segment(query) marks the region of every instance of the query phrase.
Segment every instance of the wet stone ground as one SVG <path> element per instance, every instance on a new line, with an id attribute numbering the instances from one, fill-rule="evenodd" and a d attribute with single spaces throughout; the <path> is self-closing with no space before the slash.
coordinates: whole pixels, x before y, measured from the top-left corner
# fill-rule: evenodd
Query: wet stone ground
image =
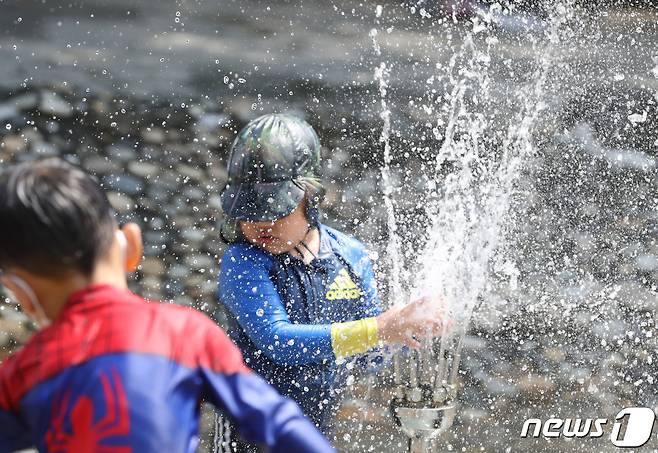
<path id="1" fill-rule="evenodd" d="M 324 212 L 332 224 L 360 237 L 382 256 L 386 239 L 379 170 L 382 161 L 380 96 L 372 74 L 381 60 L 393 65 L 389 98 L 393 122 L 394 178 L 402 189 L 394 192 L 400 208 L 413 220 L 415 200 L 422 199 L 424 187 L 414 183 L 425 157 L 415 150 L 420 146 L 435 149 L 442 144 L 422 129 L 429 115 L 419 107 L 429 91 L 425 81 L 448 61 L 471 22 L 463 18 L 453 25 L 455 37 L 450 46 L 429 37 L 438 24 L 394 2 L 383 2 L 385 13 L 377 19 L 374 3 L 304 2 L 304 6 L 260 1 L 188 4 L 112 2 L 93 1 L 74 6 L 0 1 L 0 87 L 0 163 L 61 155 L 84 166 L 101 180 L 121 219 L 137 221 L 144 229 L 145 259 L 130 284 L 144 296 L 214 312 L 218 263 L 224 247 L 216 231 L 221 214 L 218 194 L 226 180 L 224 158 L 235 133 L 251 118 L 270 111 L 289 111 L 305 116 L 321 134 L 329 192 Z M 454 429 L 438 443 L 441 451 L 614 451 L 609 439 L 521 439 L 519 433 L 526 417 L 612 418 L 624 406 L 658 407 L 656 315 L 658 276 L 657 81 L 653 73 L 658 15 L 653 8 L 580 9 L 581 27 L 561 53 L 565 70 L 551 81 L 546 100 L 548 106 L 533 129 L 536 152 L 527 164 L 520 186 L 525 210 L 512 213 L 508 253 L 516 265 L 515 284 L 505 272 L 495 274 L 490 292 L 480 301 L 465 346 L 460 382 L 460 407 Z M 403 452 L 404 440 L 387 415 L 390 395 L 386 372 L 374 378 L 356 372 L 357 378 L 345 392 L 345 403 L 336 421 L 335 443 L 340 452 Z M 491 56 L 497 71 L 491 104 L 500 108 L 490 114 L 505 116 L 511 106 L 504 99 L 527 80 L 503 76 L 507 60 L 518 66 L 534 58 L 533 51 L 519 35 L 517 21 L 499 29 L 503 50 Z M 0 318 L 0 355 L 7 355 L 29 335 L 28 326 L 11 306 L 5 305 Z M 373 27 L 389 31 L 380 41 L 382 56 L 375 55 L 369 33 Z M 377 260 L 382 292 L 387 295 L 387 271 L 383 259 Z M 412 239 L 424 225 L 412 221 L 401 230 Z M 656 434 L 643 450 L 658 449 Z M 207 435 L 201 448 L 206 452 L 212 442 Z"/>

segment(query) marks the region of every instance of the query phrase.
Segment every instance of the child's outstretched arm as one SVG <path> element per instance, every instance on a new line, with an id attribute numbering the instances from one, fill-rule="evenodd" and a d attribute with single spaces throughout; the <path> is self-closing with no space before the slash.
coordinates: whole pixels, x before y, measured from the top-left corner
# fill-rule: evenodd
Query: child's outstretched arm
<path id="1" fill-rule="evenodd" d="M 237 427 L 243 438 L 250 442 L 267 446 L 272 453 L 326 453 L 335 451 L 318 430 L 302 413 L 299 407 L 291 400 L 282 396 L 259 376 L 249 370 L 244 363 L 240 352 L 220 328 L 213 326 L 205 332 L 205 343 L 200 361 L 202 378 L 205 386 L 204 396 L 217 407 L 225 411 Z"/>
<path id="2" fill-rule="evenodd" d="M 365 280 L 367 308 L 364 312 L 365 317 L 355 321 L 327 324 L 298 324 L 292 322 L 277 290 L 269 275 L 272 258 L 262 253 L 257 254 L 248 249 L 229 249 L 223 256 L 219 282 L 219 293 L 221 301 L 232 313 L 244 331 L 258 348 L 271 360 L 279 365 L 300 365 L 356 355 L 368 351 L 382 343 L 398 343 L 417 348 L 421 344 L 413 337 L 422 338 L 437 336 L 443 333 L 444 318 L 433 312 L 431 316 L 409 316 L 418 313 L 422 313 L 432 303 L 423 299 L 412 302 L 405 306 L 398 306 L 381 313 L 380 305 L 375 286 L 371 263 L 366 256 L 360 264 L 363 268 L 358 273 Z"/>
<path id="3" fill-rule="evenodd" d="M 222 259 L 232 263 L 222 268 L 219 284 L 221 301 L 233 314 L 242 328 L 263 353 L 274 362 L 280 365 L 296 365 L 320 362 L 365 352 L 379 344 L 377 320 L 374 316 L 351 322 L 327 324 L 297 324 L 292 322 L 268 273 L 266 258 L 258 256 L 247 259 L 229 250 Z M 379 312 L 374 308 L 373 315 Z"/>

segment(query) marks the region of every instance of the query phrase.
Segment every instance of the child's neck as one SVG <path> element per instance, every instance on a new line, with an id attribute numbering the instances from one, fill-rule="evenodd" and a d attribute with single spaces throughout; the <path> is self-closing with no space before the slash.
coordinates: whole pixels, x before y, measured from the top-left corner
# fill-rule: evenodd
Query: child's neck
<path id="1" fill-rule="evenodd" d="M 102 285 L 110 285 L 119 288 L 127 288 L 127 283 L 125 271 L 112 264 L 102 262 L 97 265 L 88 282 L 87 286 Z"/>
<path id="2" fill-rule="evenodd" d="M 319 229 L 316 227 L 310 229 L 305 237 L 296 248 L 291 251 L 290 253 L 297 258 L 301 259 L 304 263 L 309 264 L 316 258 L 320 250 L 320 240 L 321 238 Z"/>
<path id="3" fill-rule="evenodd" d="M 91 286 L 102 285 L 110 285 L 122 289 L 127 287 L 127 283 L 125 274 L 115 266 L 113 267 L 107 264 L 99 263 L 94 270 L 90 277 L 79 274 L 73 274 L 59 279 L 55 282 L 49 282 L 41 286 L 40 294 L 42 294 L 44 309 L 49 319 L 53 320 L 57 318 L 67 305 L 69 300 L 72 295 Z"/>
<path id="4" fill-rule="evenodd" d="M 110 285 L 120 288 L 127 288 L 126 276 L 117 269 L 112 269 L 107 266 L 99 265 L 90 276 L 75 272 L 66 273 L 55 278 L 49 277 L 44 277 L 21 271 L 14 271 L 15 275 L 25 282 L 33 292 L 45 316 L 52 321 L 58 318 L 67 305 L 72 295 L 91 286 L 98 285 Z"/>

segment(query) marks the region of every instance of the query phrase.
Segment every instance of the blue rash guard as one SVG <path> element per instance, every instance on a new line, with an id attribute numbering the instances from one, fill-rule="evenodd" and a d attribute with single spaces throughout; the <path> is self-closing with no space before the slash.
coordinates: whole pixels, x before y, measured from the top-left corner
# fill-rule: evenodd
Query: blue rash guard
<path id="1" fill-rule="evenodd" d="M 372 265 L 364 246 L 357 240 L 321 224 L 320 229 L 321 238 L 319 256 L 308 264 L 288 254 L 273 255 L 253 245 L 242 242 L 230 245 L 222 258 L 219 280 L 219 299 L 228 310 L 230 336 L 242 350 L 247 364 L 285 395 L 297 401 L 306 415 L 322 427 L 327 425 L 328 418 L 336 408 L 337 400 L 334 389 L 343 385 L 332 344 L 331 324 L 357 320 L 378 315 L 381 311 Z"/>

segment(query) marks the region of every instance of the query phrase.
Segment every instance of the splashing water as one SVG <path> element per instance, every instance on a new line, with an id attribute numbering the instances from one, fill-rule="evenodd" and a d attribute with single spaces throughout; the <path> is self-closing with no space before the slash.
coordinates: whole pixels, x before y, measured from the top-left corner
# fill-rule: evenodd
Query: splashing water
<path id="1" fill-rule="evenodd" d="M 374 76 L 378 84 L 378 89 L 380 97 L 381 109 L 380 117 L 383 122 L 383 126 L 379 141 L 384 146 L 383 159 L 383 164 L 381 168 L 381 179 L 383 190 L 384 205 L 386 210 L 386 221 L 388 240 L 386 251 L 391 270 L 390 300 L 391 304 L 402 303 L 402 285 L 400 279 L 402 274 L 401 261 L 401 239 L 397 233 L 397 223 L 395 211 L 395 201 L 393 197 L 393 187 L 391 176 L 392 149 L 390 140 L 391 126 L 391 112 L 387 104 L 387 94 L 390 69 L 385 62 L 381 62 L 379 66 L 375 71 Z M 370 35 L 376 56 L 381 56 L 381 49 L 377 39 L 377 29 L 372 29 Z M 381 17 L 383 9 L 379 4 L 376 9 L 376 17 Z"/>
<path id="2" fill-rule="evenodd" d="M 375 72 L 375 77 L 378 82 L 382 111 L 380 116 L 383 121 L 383 126 L 380 141 L 384 147 L 384 164 L 381 170 L 381 174 L 384 198 L 384 203 L 386 210 L 387 219 L 386 223 L 389 240 L 387 246 L 386 252 L 391 266 L 391 290 L 390 299 L 393 304 L 402 302 L 402 288 L 400 277 L 402 274 L 401 263 L 401 240 L 397 232 L 397 223 L 395 211 L 395 201 L 393 197 L 393 191 L 390 166 L 392 158 L 390 138 L 391 128 L 391 112 L 388 108 L 386 99 L 387 91 L 387 82 L 390 70 L 384 62 L 379 67 Z M 376 40 L 373 36 L 376 51 L 379 52 Z"/>
<path id="3" fill-rule="evenodd" d="M 545 49 L 538 49 L 536 41 L 533 46 L 541 57 L 528 86 L 515 92 L 519 104 L 518 113 L 510 118 L 505 136 L 497 143 L 495 129 L 500 129 L 502 125 L 494 122 L 478 107 L 487 105 L 491 96 L 491 83 L 490 56 L 498 41 L 493 35 L 485 39 L 486 47 L 480 49 L 473 40 L 480 26 L 490 27 L 495 20 L 492 14 L 483 14 L 483 24 L 474 21 L 472 34 L 466 37 L 460 53 L 451 60 L 450 79 L 454 85 L 447 108 L 449 115 L 443 144 L 436 157 L 435 180 L 439 179 L 444 166 L 449 163 L 453 168 L 436 190 L 437 195 L 433 203 L 428 203 L 428 217 L 434 219 L 429 231 L 429 238 L 420 262 L 421 272 L 415 283 L 414 295 L 439 294 L 444 296 L 458 320 L 467 322 L 478 299 L 486 290 L 492 263 L 505 235 L 505 229 L 513 207 L 516 185 L 522 173 L 524 164 L 533 155 L 532 128 L 546 105 L 546 87 L 551 71 L 559 65 L 555 45 L 559 43 L 561 30 L 573 14 L 569 4 L 558 3 L 554 8 L 549 27 L 546 32 L 546 40 L 552 44 Z M 455 61 L 466 57 L 467 63 L 460 70 L 465 76 L 458 80 L 453 77 Z"/>
<path id="4" fill-rule="evenodd" d="M 384 146 L 384 164 L 382 168 L 382 180 L 389 237 L 387 251 L 391 265 L 391 295 L 396 302 L 407 292 L 411 299 L 440 296 L 457 325 L 453 332 L 444 331 L 437 360 L 429 345 L 419 355 L 426 380 L 437 385 L 455 382 L 464 338 L 476 303 L 484 298 L 491 286 L 490 279 L 492 267 L 505 267 L 509 275 L 515 277 L 514 264 L 505 260 L 502 252 L 506 233 L 516 208 L 517 186 L 525 164 L 535 151 L 532 139 L 532 130 L 542 111 L 546 108 L 547 88 L 556 68 L 560 67 L 560 57 L 557 51 L 569 22 L 573 17 L 573 5 L 568 1 L 552 3 L 547 26 L 542 30 L 543 40 L 530 36 L 534 53 L 540 56 L 527 85 L 513 92 L 517 113 L 503 120 L 490 113 L 495 101 L 492 89 L 494 72 L 491 66 L 492 52 L 500 51 L 494 29 L 504 15 L 500 14 L 501 6 L 496 3 L 486 11 L 479 11 L 460 48 L 450 58 L 444 73 L 435 74 L 437 79 L 444 80 L 447 97 L 438 96 L 433 106 L 425 107 L 426 112 L 436 112 L 433 135 L 444 141 L 435 156 L 428 179 L 428 195 L 425 201 L 425 217 L 431 220 L 425 233 L 427 240 L 416 266 L 419 270 L 402 272 L 401 247 L 390 173 L 391 155 L 391 114 L 387 104 L 387 91 L 391 68 L 382 62 L 375 72 L 381 99 L 382 134 L 380 140 Z M 382 53 L 374 30 L 371 34 L 376 54 Z M 419 379 L 414 368 L 411 380 Z M 398 375 L 400 363 L 396 361 L 394 366 Z"/>

